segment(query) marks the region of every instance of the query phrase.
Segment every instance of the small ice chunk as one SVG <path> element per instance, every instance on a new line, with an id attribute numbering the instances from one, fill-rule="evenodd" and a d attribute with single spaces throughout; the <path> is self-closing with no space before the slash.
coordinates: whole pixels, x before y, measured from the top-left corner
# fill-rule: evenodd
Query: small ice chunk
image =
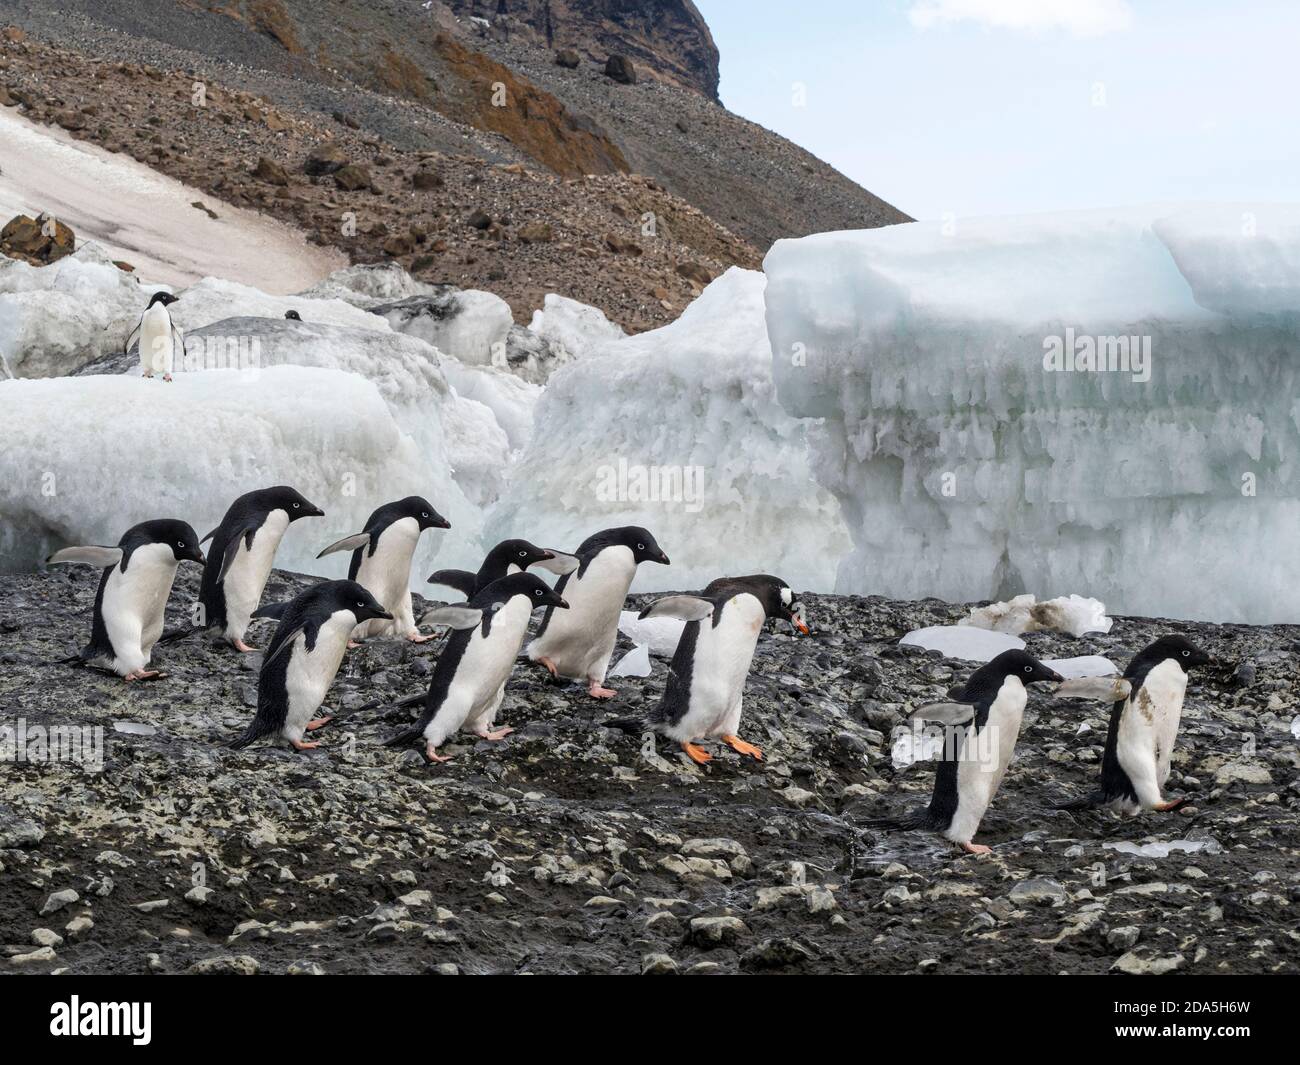
<path id="1" fill-rule="evenodd" d="M 1023 594 L 1010 600 L 972 609 L 968 617 L 961 620 L 959 624 L 1007 633 L 1019 633 L 1049 630 L 1068 633 L 1077 637 L 1092 632 L 1107 633 L 1114 622 L 1105 615 L 1105 604 L 1097 600 L 1073 594 L 1038 603 L 1033 594 Z"/>
<path id="2" fill-rule="evenodd" d="M 686 622 L 678 618 L 666 617 L 639 619 L 637 613 L 632 611 L 624 611 L 620 613 L 619 630 L 636 644 L 647 646 L 649 654 L 659 657 L 670 658 L 674 654 Z"/>
<path id="3" fill-rule="evenodd" d="M 1175 852 L 1195 853 L 1204 850 L 1209 854 L 1221 853 L 1222 847 L 1211 838 L 1202 840 L 1180 839 L 1168 841 L 1156 841 L 1139 845 L 1128 841 L 1108 842 L 1103 844 L 1103 849 L 1110 849 L 1122 853 L 1151 858 L 1164 858 Z"/>
<path id="4" fill-rule="evenodd" d="M 1293 736 L 1298 740 L 1300 740 L 1300 715 L 1296 715 L 1292 720 L 1290 730 Z"/>
<path id="5" fill-rule="evenodd" d="M 130 735 L 149 736 L 156 734 L 158 730 L 155 726 L 147 723 L 128 721 L 113 721 L 113 731 Z"/>
<path id="6" fill-rule="evenodd" d="M 1067 678 L 1105 677 L 1119 673 L 1118 667 L 1106 657 L 1098 655 L 1089 655 L 1062 659 L 1044 660 L 1044 665 Z"/>
<path id="7" fill-rule="evenodd" d="M 609 676 L 648 677 L 651 673 L 651 668 L 649 646 L 642 644 L 638 644 L 619 661 L 609 672 Z"/>
<path id="8" fill-rule="evenodd" d="M 946 657 L 978 662 L 987 662 L 1006 650 L 1022 649 L 1026 646 L 1023 640 L 1008 634 L 975 627 L 959 626 L 933 626 L 911 631 L 900 639 L 900 644 L 916 646 L 939 651 Z"/>
<path id="9" fill-rule="evenodd" d="M 919 721 L 911 728 L 901 726 L 895 729 L 891 754 L 892 763 L 896 769 L 905 768 L 917 762 L 932 760 L 942 752 L 944 743 L 944 729 L 936 727 L 922 725 Z"/>

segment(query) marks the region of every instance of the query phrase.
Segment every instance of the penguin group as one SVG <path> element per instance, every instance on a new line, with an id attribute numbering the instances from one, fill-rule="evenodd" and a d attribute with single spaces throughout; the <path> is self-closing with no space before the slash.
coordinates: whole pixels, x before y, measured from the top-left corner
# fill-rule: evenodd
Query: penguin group
<path id="1" fill-rule="evenodd" d="M 277 622 L 260 664 L 256 716 L 231 746 L 239 749 L 265 737 L 280 737 L 301 751 L 319 746 L 306 737 L 332 719 L 320 711 L 348 648 L 383 635 L 419 643 L 433 639 L 420 625 L 447 630 L 426 692 L 398 705 L 420 707 L 416 721 L 387 740 L 385 746 L 416 744 L 430 765 L 449 760 L 438 750 L 461 730 L 493 742 L 514 731 L 495 722 L 520 653 L 559 680 L 579 683 L 595 701 L 616 695 L 605 683 L 626 598 L 640 564 L 671 564 L 651 532 L 637 525 L 601 530 L 569 552 L 508 538 L 489 551 L 478 570 L 438 570 L 426 580 L 464 595 L 464 602 L 438 607 L 415 619 L 409 585 L 414 553 L 424 531 L 451 527 L 427 499 L 414 495 L 377 507 L 361 529 L 326 546 L 317 557 L 349 552 L 348 579 L 321 581 L 286 603 L 261 603 L 279 545 L 294 522 L 325 513 L 291 486 L 276 486 L 245 493 L 231 503 L 218 526 L 200 540 L 191 524 L 172 519 L 146 521 L 126 530 L 116 546 L 77 546 L 54 552 L 47 563 L 85 563 L 102 569 L 93 607 L 91 641 L 67 662 L 103 669 L 134 683 L 164 676 L 149 667 L 153 647 L 203 630 L 241 654 L 257 650 L 244 639 L 255 618 Z M 1032 683 L 1056 683 L 1055 696 L 1111 701 L 1112 708 L 1098 789 L 1084 797 L 1059 801 L 1057 809 L 1080 810 L 1106 806 L 1128 813 L 1176 810 L 1182 801 L 1164 796 L 1190 670 L 1211 660 L 1183 636 L 1169 635 L 1136 654 L 1121 678 L 1066 679 L 1021 649 L 1006 651 L 972 673 L 944 702 L 921 705 L 912 717 L 943 726 L 944 741 L 929 805 L 908 815 L 866 821 L 866 828 L 933 830 L 972 854 L 989 850 L 972 841 L 1012 759 Z M 764 752 L 740 736 L 745 685 L 761 631 L 774 622 L 809 636 L 804 607 L 787 582 L 768 574 L 715 579 L 698 595 L 668 595 L 648 604 L 640 618 L 675 618 L 683 623 L 662 697 L 647 714 L 599 723 L 626 731 L 663 735 L 699 766 L 713 758 L 700 742 L 714 740 L 759 763 Z M 192 628 L 163 633 L 164 613 L 178 567 L 187 560 L 204 566 Z M 532 616 L 544 610 L 534 637 L 524 646 Z M 540 578 L 538 569 L 559 577 L 553 587 Z"/>

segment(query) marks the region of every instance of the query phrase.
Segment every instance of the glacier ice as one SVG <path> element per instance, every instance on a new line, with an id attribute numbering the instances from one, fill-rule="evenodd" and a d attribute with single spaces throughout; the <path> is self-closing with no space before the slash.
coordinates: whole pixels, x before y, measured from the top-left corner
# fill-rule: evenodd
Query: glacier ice
<path id="1" fill-rule="evenodd" d="M 1084 589 L 1122 613 L 1255 622 L 1294 621 L 1300 614 L 1300 327 L 1300 207 L 1156 207 L 912 224 L 778 241 L 766 256 L 766 314 L 780 403 L 794 416 L 823 420 L 814 440 L 816 476 L 840 501 L 855 545 L 837 570 L 837 591 L 966 601 L 1009 598 L 1029 588 Z M 1106 371 L 1085 369 L 1089 352 L 1105 357 Z"/>
<path id="2" fill-rule="evenodd" d="M 625 676 L 638 677 L 648 677 L 652 673 L 649 648 L 645 645 L 637 645 L 620 659 L 610 670 L 608 676 L 613 677 Z"/>
<path id="3" fill-rule="evenodd" d="M 573 358 L 583 358 L 602 353 L 608 346 L 626 337 L 622 327 L 612 322 L 599 309 L 554 293 L 545 295 L 542 308 L 535 311 L 527 329 L 556 343 Z"/>
<path id="4" fill-rule="evenodd" d="M 659 657 L 671 658 L 675 652 L 686 623 L 683 619 L 671 617 L 657 617 L 641 619 L 636 611 L 621 611 L 618 626 L 619 630 L 636 644 L 646 646 L 649 654 Z"/>
<path id="5" fill-rule="evenodd" d="M 1058 631 L 1079 637 L 1089 633 L 1109 633 L 1114 620 L 1105 615 L 1105 605 L 1097 600 L 1076 595 L 1038 602 L 1033 594 L 1027 593 L 1010 600 L 972 608 L 968 617 L 957 623 L 1008 633 L 1019 633 L 1041 631 Z"/>
<path id="6" fill-rule="evenodd" d="M 433 294 L 408 296 L 400 300 L 371 307 L 371 313 L 386 322 L 396 331 L 417 337 L 466 364 L 487 365 L 504 364 L 508 334 L 514 324 L 509 304 L 494 294 L 477 290 L 456 290 L 448 285 Z"/>
<path id="7" fill-rule="evenodd" d="M 1119 674 L 1118 667 L 1106 657 L 1098 655 L 1088 655 L 1061 659 L 1043 660 L 1043 664 L 1068 679 L 1073 678 L 1104 677 Z"/>
<path id="8" fill-rule="evenodd" d="M 807 424 L 787 416 L 775 400 L 763 313 L 763 275 L 735 268 L 721 275 L 672 325 L 611 343 L 600 358 L 580 359 L 553 373 L 535 409 L 532 438 L 513 470 L 501 502 L 487 513 L 488 538 L 519 536 L 569 549 L 600 528 L 634 523 L 649 528 L 673 560 L 672 567 L 640 566 L 634 589 L 643 591 L 696 589 L 723 575 L 773 571 L 797 589 L 826 589 L 849 543 L 835 500 L 813 482 L 808 463 Z"/>
<path id="9" fill-rule="evenodd" d="M 910 631 L 898 640 L 900 644 L 920 647 L 942 653 L 944 657 L 976 662 L 988 662 L 1006 650 L 1024 649 L 1025 642 L 1012 635 L 974 627 L 957 625 L 953 626 L 932 626 Z"/>

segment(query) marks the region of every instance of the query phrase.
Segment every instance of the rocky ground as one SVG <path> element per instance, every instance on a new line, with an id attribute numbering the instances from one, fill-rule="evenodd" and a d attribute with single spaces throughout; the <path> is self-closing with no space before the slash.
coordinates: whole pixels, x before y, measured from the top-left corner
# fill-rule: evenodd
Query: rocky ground
<path id="1" fill-rule="evenodd" d="M 1193 799 L 1180 813 L 1124 821 L 1111 814 L 1047 812 L 1049 799 L 1089 787 L 1100 756 L 1106 708 L 1033 696 L 1014 764 L 979 836 L 994 852 L 974 859 L 931 836 L 865 830 L 862 820 L 923 802 L 933 776 L 928 764 L 895 770 L 888 736 L 913 704 L 938 697 L 973 667 L 896 645 L 907 629 L 957 619 L 964 609 L 939 602 L 807 596 L 814 636 L 763 635 L 749 681 L 743 734 L 767 752 L 761 765 L 717 747 L 712 765 L 699 769 L 661 740 L 656 751 L 598 721 L 649 707 L 664 685 L 663 663 L 645 681 L 621 678 L 613 705 L 599 705 L 520 664 L 500 716 L 519 731 L 499 744 L 460 742 L 441 766 L 378 745 L 408 719 L 392 702 L 425 685 L 437 649 L 379 640 L 349 654 L 326 705 L 343 714 L 311 754 L 264 743 L 238 753 L 223 746 L 252 716 L 258 662 L 193 638 L 158 649 L 166 679 L 132 686 L 94 672 L 41 664 L 75 650 L 87 632 L 96 574 L 75 567 L 0 583 L 0 724 L 101 726 L 105 745 L 102 771 L 72 764 L 5 764 L 0 784 L 0 968 L 26 972 L 949 972 L 1293 972 L 1300 971 L 1297 740 L 1291 730 L 1300 697 L 1300 627 L 1230 627 L 1120 617 L 1107 637 L 1027 636 L 1030 650 L 1045 658 L 1099 652 L 1118 662 L 1171 629 L 1192 635 L 1218 658 L 1191 682 L 1170 788 Z M 198 575 L 184 566 L 168 622 L 182 624 Z M 276 573 L 266 597 L 277 600 L 306 579 Z M 1147 843 L 1191 841 L 1163 858 Z"/>

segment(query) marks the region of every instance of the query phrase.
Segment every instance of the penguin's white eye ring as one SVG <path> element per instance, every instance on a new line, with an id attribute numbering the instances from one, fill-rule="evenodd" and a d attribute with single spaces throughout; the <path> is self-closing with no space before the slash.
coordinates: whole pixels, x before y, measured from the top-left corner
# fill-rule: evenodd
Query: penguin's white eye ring
<path id="1" fill-rule="evenodd" d="M 1029 673 L 1033 672 L 1033 667 L 1027 664 L 1024 668 L 1024 672 Z"/>
<path id="2" fill-rule="evenodd" d="M 422 512 L 421 517 L 426 518 L 429 516 L 427 512 Z"/>
<path id="3" fill-rule="evenodd" d="M 1181 654 L 1185 657 L 1190 657 L 1190 651 L 1186 650 L 1184 650 Z"/>
<path id="4" fill-rule="evenodd" d="M 356 606 L 359 608 L 364 608 L 364 603 L 360 601 L 357 601 Z"/>
<path id="5" fill-rule="evenodd" d="M 294 504 L 293 502 L 293 508 L 296 509 L 300 509 L 300 504 L 295 502 Z"/>
<path id="6" fill-rule="evenodd" d="M 638 550 L 645 550 L 645 545 L 643 544 L 638 544 L 637 547 Z"/>
<path id="7" fill-rule="evenodd" d="M 178 547 L 182 547 L 183 548 L 185 546 L 183 541 L 178 541 L 176 546 Z"/>
<path id="8" fill-rule="evenodd" d="M 522 557 L 527 557 L 527 551 L 521 550 L 519 553 L 519 557 L 524 558 Z"/>
<path id="9" fill-rule="evenodd" d="M 535 589 L 534 594 L 535 596 L 540 597 L 542 594 L 542 590 L 540 589 Z"/>

